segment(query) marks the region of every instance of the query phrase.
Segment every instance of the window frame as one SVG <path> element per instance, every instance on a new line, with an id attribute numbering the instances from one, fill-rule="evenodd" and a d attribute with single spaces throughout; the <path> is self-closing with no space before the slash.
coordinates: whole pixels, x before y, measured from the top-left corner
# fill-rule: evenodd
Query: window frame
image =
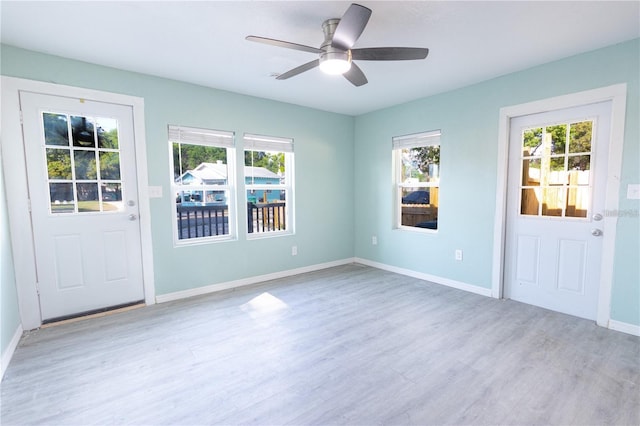
<path id="1" fill-rule="evenodd" d="M 208 129 L 169 125 L 168 130 L 169 166 L 169 171 L 171 179 L 171 194 L 170 198 L 173 224 L 173 239 L 175 247 L 196 245 L 237 240 L 237 203 L 236 191 L 237 187 L 236 180 L 236 154 L 235 133 L 231 131 Z M 176 194 L 185 191 L 202 191 L 203 195 L 208 191 L 223 191 L 228 194 L 227 207 L 228 232 L 227 234 L 185 238 L 181 239 L 178 227 L 177 205 Z M 196 145 L 226 149 L 226 155 L 227 177 L 225 185 L 215 184 L 201 184 L 184 185 L 176 182 L 174 163 L 173 148 L 174 143 L 189 145 Z"/>
<path id="2" fill-rule="evenodd" d="M 243 196 L 245 205 L 249 205 L 248 192 L 252 190 L 259 191 L 285 191 L 285 229 L 259 232 L 249 232 L 249 219 L 248 214 L 245 226 L 245 233 L 247 240 L 261 239 L 295 234 L 295 205 L 294 140 L 291 138 L 277 137 L 247 133 L 243 134 L 243 179 L 244 187 Z M 254 178 L 246 175 L 247 170 L 244 158 L 247 151 L 272 152 L 284 153 L 284 183 L 276 184 L 262 184 L 248 183 L 248 178 Z"/>
<path id="3" fill-rule="evenodd" d="M 402 225 L 402 193 L 404 188 L 438 188 L 438 193 L 441 185 L 440 172 L 440 160 L 438 163 L 438 177 L 437 181 L 427 182 L 404 183 L 402 173 L 403 169 L 402 158 L 402 150 L 409 149 L 432 146 L 441 147 L 441 130 L 434 130 L 392 137 L 393 189 L 393 194 L 392 198 L 393 206 L 393 228 L 400 230 L 433 234 L 437 233 L 439 229 L 439 200 L 438 203 L 438 215 L 436 216 L 438 224 L 436 229 L 432 229 L 414 226 Z"/>

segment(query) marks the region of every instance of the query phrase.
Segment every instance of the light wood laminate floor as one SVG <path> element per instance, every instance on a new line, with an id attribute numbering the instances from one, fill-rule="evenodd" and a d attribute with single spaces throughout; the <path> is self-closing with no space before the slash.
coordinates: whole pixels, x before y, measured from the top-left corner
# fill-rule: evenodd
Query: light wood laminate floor
<path id="1" fill-rule="evenodd" d="M 640 424 L 640 338 L 597 327 L 595 323 L 511 301 L 492 299 L 359 265 L 347 265 L 252 286 L 34 331 L 23 337 L 1 384 L 2 425 L 181 424 L 331 425 L 426 424 L 616 424 Z"/>

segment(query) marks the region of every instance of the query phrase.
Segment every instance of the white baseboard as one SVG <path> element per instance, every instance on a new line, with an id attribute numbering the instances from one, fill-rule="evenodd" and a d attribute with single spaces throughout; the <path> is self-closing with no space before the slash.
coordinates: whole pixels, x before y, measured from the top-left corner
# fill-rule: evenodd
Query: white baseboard
<path id="1" fill-rule="evenodd" d="M 23 330 L 22 325 L 19 325 L 14 334 L 8 346 L 2 354 L 0 368 L 0 379 L 1 381 L 6 370 L 7 369 L 15 351 L 23 334 Z"/>
<path id="2" fill-rule="evenodd" d="M 342 265 L 354 263 L 354 257 L 341 260 L 319 264 L 283 271 L 226 282 L 209 285 L 192 289 L 165 294 L 156 296 L 156 303 L 162 303 L 225 290 L 261 283 L 267 281 L 320 270 Z"/>
<path id="3" fill-rule="evenodd" d="M 629 334 L 636 336 L 640 336 L 640 326 L 614 320 L 609 320 L 608 328 L 617 331 Z"/>
<path id="4" fill-rule="evenodd" d="M 446 278 L 436 276 L 428 274 L 384 264 L 361 258 L 355 258 L 355 262 L 365 265 L 384 270 L 412 277 L 450 287 L 489 297 L 493 296 L 491 288 L 485 288 Z"/>

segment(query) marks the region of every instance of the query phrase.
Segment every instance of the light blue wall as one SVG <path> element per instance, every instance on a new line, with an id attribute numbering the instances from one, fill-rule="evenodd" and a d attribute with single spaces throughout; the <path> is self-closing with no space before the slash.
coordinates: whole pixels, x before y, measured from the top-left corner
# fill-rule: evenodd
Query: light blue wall
<path id="1" fill-rule="evenodd" d="M 8 220 L 5 187 L 4 174 L 0 165 L 0 272 L 0 354 L 4 354 L 12 338 L 20 324 L 20 320 L 12 254 L 10 238 L 10 230 Z"/>
<path id="2" fill-rule="evenodd" d="M 2 45 L 2 74 L 138 96 L 145 98 L 149 185 L 162 186 L 165 197 L 151 200 L 152 227 L 157 295 L 346 258 L 354 256 L 487 288 L 490 288 L 495 202 L 498 111 L 502 107 L 624 82 L 629 86 L 619 210 L 639 211 L 640 202 L 626 199 L 626 184 L 640 182 L 639 79 L 638 56 L 640 41 L 636 40 L 502 77 L 476 85 L 354 118 L 60 58 Z M 247 241 L 241 231 L 239 241 L 175 248 L 172 239 L 172 209 L 166 125 L 170 124 L 235 131 L 239 137 L 245 132 L 294 138 L 296 158 L 296 232 L 293 236 Z M 390 137 L 433 129 L 442 129 L 442 180 L 439 233 L 430 235 L 392 231 Z M 612 319 L 640 326 L 639 217 L 619 218 L 612 302 Z M 18 311 L 12 275 L 5 284 L 5 265 L 11 264 L 3 254 L 8 245 L 3 221 L 2 351 L 5 347 L 4 329 L 14 332 Z M 453 249 L 464 249 L 464 263 L 453 261 Z M 371 246 L 371 235 L 378 235 L 379 245 Z M 295 258 L 290 255 L 294 243 L 300 251 Z M 238 154 L 237 167 L 242 167 L 242 156 Z M 4 205 L 0 211 L 6 217 Z"/>
<path id="3" fill-rule="evenodd" d="M 51 82 L 143 97 L 145 102 L 145 118 L 149 185 L 163 187 L 163 199 L 151 199 L 152 227 L 156 293 L 160 295 L 207 285 L 349 258 L 353 256 L 353 168 L 353 118 L 292 105 L 114 69 L 37 53 L 2 45 L 2 75 Z M 239 241 L 174 248 L 172 230 L 174 214 L 170 187 L 171 179 L 167 133 L 167 124 L 235 131 L 238 147 L 244 132 L 293 138 L 295 149 L 295 191 L 296 218 L 295 235 L 247 241 L 245 237 L 245 222 L 239 221 Z M 237 170 L 243 167 L 244 158 L 240 150 L 237 156 Z M 291 256 L 291 245 L 298 246 L 298 256 Z M 238 187 L 238 199 L 243 200 L 243 187 Z M 240 214 L 244 214 L 243 203 L 239 203 Z"/>
<path id="4" fill-rule="evenodd" d="M 619 217 L 616 241 L 615 275 L 613 284 L 612 319 L 640 326 L 640 269 L 638 265 L 640 254 L 639 201 L 626 199 L 627 183 L 640 183 L 639 102 L 639 61 L 640 43 L 637 39 L 632 41 L 547 64 L 464 88 L 356 117 L 355 140 L 355 253 L 357 257 L 487 288 L 491 288 L 491 273 L 493 242 L 493 228 L 496 200 L 498 122 L 499 108 L 619 83 L 628 84 L 627 109 L 619 210 L 635 213 L 634 217 Z M 437 234 L 422 234 L 392 229 L 391 140 L 394 136 L 441 128 L 441 188 L 439 196 L 439 229 Z M 464 262 L 455 262 L 453 251 L 458 248 L 464 249 Z M 371 245 L 371 235 L 378 235 L 378 246 Z"/>

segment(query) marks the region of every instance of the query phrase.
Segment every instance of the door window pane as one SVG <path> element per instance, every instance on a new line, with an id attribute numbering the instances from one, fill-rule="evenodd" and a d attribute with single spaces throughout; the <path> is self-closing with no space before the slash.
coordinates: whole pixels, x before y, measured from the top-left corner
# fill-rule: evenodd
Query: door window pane
<path id="1" fill-rule="evenodd" d="M 520 214 L 524 215 L 587 218 L 591 189 L 590 175 L 592 142 L 591 135 L 593 124 L 592 120 L 572 123 L 562 123 L 550 126 L 527 129 L 522 132 L 522 172 Z"/>
<path id="2" fill-rule="evenodd" d="M 569 187 L 567 197 L 567 203 L 565 216 L 570 217 L 576 217 L 587 218 L 587 211 L 589 203 L 589 187 Z"/>
<path id="3" fill-rule="evenodd" d="M 50 201 L 51 213 L 71 213 L 75 212 L 75 203 L 74 192 L 72 183 L 49 183 L 50 197 Z"/>
<path id="4" fill-rule="evenodd" d="M 120 167 L 119 152 L 99 152 L 100 168 L 100 178 L 103 180 L 119 180 L 121 175 L 120 174 Z"/>
<path id="5" fill-rule="evenodd" d="M 564 194 L 564 188 L 554 187 L 543 188 L 543 193 L 542 216 L 563 216 Z"/>
<path id="6" fill-rule="evenodd" d="M 527 186 L 540 185 L 541 167 L 541 159 L 524 159 L 523 162 L 522 185 Z"/>
<path id="7" fill-rule="evenodd" d="M 83 116 L 70 116 L 62 113 L 44 112 L 42 117 L 45 134 L 45 151 L 50 194 L 50 210 L 52 214 L 120 211 L 124 211 L 120 164 L 117 120 L 110 118 L 99 118 Z M 70 124 L 73 149 L 69 148 L 69 126 Z"/>
<path id="8" fill-rule="evenodd" d="M 523 188 L 521 196 L 521 214 L 526 215 L 532 215 L 537 216 L 539 213 L 539 205 L 540 207 L 539 196 L 540 190 L 531 188 Z"/>
<path id="9" fill-rule="evenodd" d="M 103 118 L 96 118 L 96 122 L 98 142 L 98 148 L 119 149 L 118 134 L 117 122 L 115 119 Z"/>
<path id="10" fill-rule="evenodd" d="M 77 147 L 84 147 L 86 148 L 95 147 L 94 121 L 91 117 L 77 116 L 71 116 L 72 133 L 73 141 L 73 145 Z"/>
<path id="11" fill-rule="evenodd" d="M 45 138 L 45 145 L 69 146 L 68 129 L 68 118 L 65 114 L 43 113 L 43 119 Z"/>
<path id="12" fill-rule="evenodd" d="M 587 153 L 591 152 L 592 132 L 593 121 L 585 121 L 583 122 L 575 123 L 571 124 L 569 149 L 568 153 Z"/>
<path id="13" fill-rule="evenodd" d="M 77 186 L 78 208 L 78 212 L 97 212 L 101 211 L 98 196 L 98 183 L 78 183 Z"/>
<path id="14" fill-rule="evenodd" d="M 66 149 L 46 148 L 48 179 L 53 180 L 72 180 L 70 150 Z"/>
<path id="15" fill-rule="evenodd" d="M 74 150 L 74 156 L 75 178 L 79 180 L 93 180 L 97 178 L 96 169 L 96 165 L 95 150 Z"/>

